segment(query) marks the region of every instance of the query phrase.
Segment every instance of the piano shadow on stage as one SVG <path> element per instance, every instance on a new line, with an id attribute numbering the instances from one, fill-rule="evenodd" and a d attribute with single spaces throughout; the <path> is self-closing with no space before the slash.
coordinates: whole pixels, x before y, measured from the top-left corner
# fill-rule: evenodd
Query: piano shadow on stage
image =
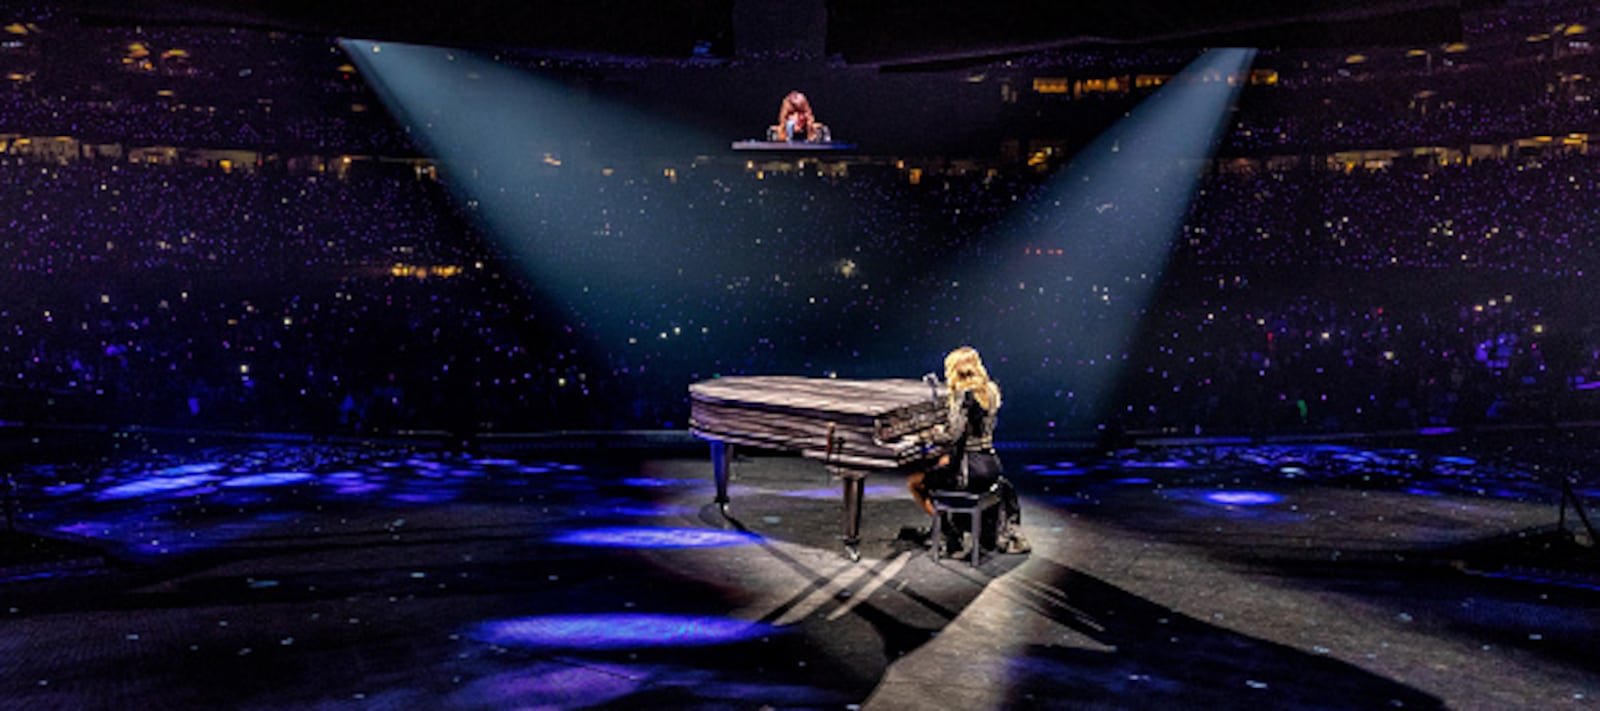
<path id="1" fill-rule="evenodd" d="M 697 559 L 696 578 L 721 581 L 760 581 L 740 586 L 738 598 L 753 619 L 803 637 L 807 651 L 830 662 L 862 688 L 905 679 L 944 677 L 956 669 L 977 679 L 1004 672 L 1007 685 L 975 693 L 973 708 L 1033 707 L 1048 698 L 1086 706 L 1115 705 L 1132 692 L 1150 708 L 1184 706 L 1188 697 L 1231 708 L 1242 691 L 1269 690 L 1289 708 L 1314 708 L 1332 698 L 1339 707 L 1441 708 L 1437 697 L 1334 658 L 1241 631 L 1170 607 L 1172 594 L 1125 587 L 1061 559 L 1069 549 L 1027 556 L 988 556 L 977 569 L 954 559 L 935 564 L 920 547 L 898 547 L 893 530 L 917 515 L 897 473 L 879 472 L 869 476 L 862 507 L 861 562 L 851 563 L 836 554 L 837 491 L 817 463 L 793 452 L 756 454 L 734 461 L 733 519 L 759 537 L 760 554 L 723 552 Z M 994 628 L 983 624 L 955 624 L 963 616 L 971 620 L 1009 620 L 1010 639 L 987 638 Z M 713 503 L 701 511 L 712 522 L 721 518 Z"/>

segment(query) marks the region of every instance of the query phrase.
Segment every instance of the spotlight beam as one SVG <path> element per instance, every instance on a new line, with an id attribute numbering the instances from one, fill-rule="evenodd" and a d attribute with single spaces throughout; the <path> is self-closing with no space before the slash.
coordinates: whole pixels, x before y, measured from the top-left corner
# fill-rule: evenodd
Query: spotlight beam
<path id="1" fill-rule="evenodd" d="M 596 338 L 613 343 L 623 338 L 624 325 L 607 322 L 605 311 L 630 297 L 630 289 L 678 277 L 686 263 L 658 235 L 615 230 L 602 207 L 619 202 L 609 196 L 630 187 L 606 183 L 602 169 L 612 159 L 631 161 L 661 155 L 693 155 L 695 146 L 716 144 L 706 137 L 647 113 L 468 51 L 395 43 L 341 39 L 341 45 L 394 116 L 441 166 L 441 179 L 465 211 L 475 218 L 488 238 L 514 259 L 529 285 L 564 309 L 571 322 L 587 327 Z M 678 224 L 693 217 L 684 207 L 652 204 L 660 224 Z"/>
<path id="2" fill-rule="evenodd" d="M 959 299 L 965 305 L 948 338 L 991 350 L 1000 362 L 996 378 L 1028 386 L 1008 392 L 1014 411 L 1044 418 L 1033 426 L 1080 428 L 1100 422 L 1107 414 L 1125 353 L 1156 290 L 1172 246 L 1228 120 L 1255 53 L 1252 49 L 1213 49 L 1204 54 L 1079 153 L 1044 186 L 1028 215 L 1013 217 L 983 245 L 985 253 L 1003 255 L 997 260 L 972 260 L 944 286 L 979 297 Z M 932 344 L 935 349 L 960 345 L 952 342 Z"/>

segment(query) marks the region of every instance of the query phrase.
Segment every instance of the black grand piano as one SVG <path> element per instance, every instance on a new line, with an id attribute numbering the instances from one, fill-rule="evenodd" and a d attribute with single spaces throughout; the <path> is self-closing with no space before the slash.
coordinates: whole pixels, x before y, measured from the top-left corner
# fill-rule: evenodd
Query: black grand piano
<path id="1" fill-rule="evenodd" d="M 703 381 L 690 385 L 690 432 L 709 441 L 717 494 L 716 501 L 727 514 L 729 465 L 734 445 L 798 453 L 807 458 L 817 460 L 842 481 L 843 515 L 843 541 L 852 560 L 858 560 L 861 507 L 865 478 L 871 471 L 901 469 L 916 465 L 928 466 L 944 452 L 926 444 L 926 435 L 947 419 L 944 385 L 923 380 L 903 379 L 858 380 L 788 376 L 737 376 Z"/>

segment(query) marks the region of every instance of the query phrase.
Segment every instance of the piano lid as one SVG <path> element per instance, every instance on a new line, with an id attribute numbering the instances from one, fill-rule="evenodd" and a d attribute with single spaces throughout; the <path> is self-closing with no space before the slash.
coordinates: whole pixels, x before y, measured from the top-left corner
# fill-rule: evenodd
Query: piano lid
<path id="1" fill-rule="evenodd" d="M 879 379 L 861 380 L 791 376 L 732 376 L 693 383 L 689 388 L 691 400 L 710 403 L 737 404 L 800 412 L 871 417 L 884 416 L 907 407 L 924 407 L 930 404 L 936 409 L 941 409 L 946 392 L 943 386 L 934 386 L 917 379 Z"/>
<path id="2" fill-rule="evenodd" d="M 945 390 L 916 379 L 857 380 L 787 376 L 740 376 L 704 381 L 690 386 L 690 429 L 697 437 L 797 452 L 857 466 L 888 467 L 913 461 L 926 451 L 916 439 L 946 421 Z"/>

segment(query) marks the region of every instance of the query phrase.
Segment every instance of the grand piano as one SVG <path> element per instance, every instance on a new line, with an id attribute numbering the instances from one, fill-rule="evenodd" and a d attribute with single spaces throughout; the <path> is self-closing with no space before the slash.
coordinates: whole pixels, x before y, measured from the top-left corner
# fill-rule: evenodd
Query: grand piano
<path id="1" fill-rule="evenodd" d="M 852 560 L 859 560 L 860 520 L 865 477 L 872 471 L 905 469 L 913 465 L 929 465 L 944 452 L 926 443 L 928 434 L 947 419 L 945 386 L 930 380 L 898 379 L 859 380 L 786 376 L 735 376 L 702 381 L 690 385 L 690 431 L 710 443 L 717 503 L 727 515 L 729 466 L 734 445 L 796 453 L 820 462 L 842 482 L 843 516 L 843 541 Z"/>

